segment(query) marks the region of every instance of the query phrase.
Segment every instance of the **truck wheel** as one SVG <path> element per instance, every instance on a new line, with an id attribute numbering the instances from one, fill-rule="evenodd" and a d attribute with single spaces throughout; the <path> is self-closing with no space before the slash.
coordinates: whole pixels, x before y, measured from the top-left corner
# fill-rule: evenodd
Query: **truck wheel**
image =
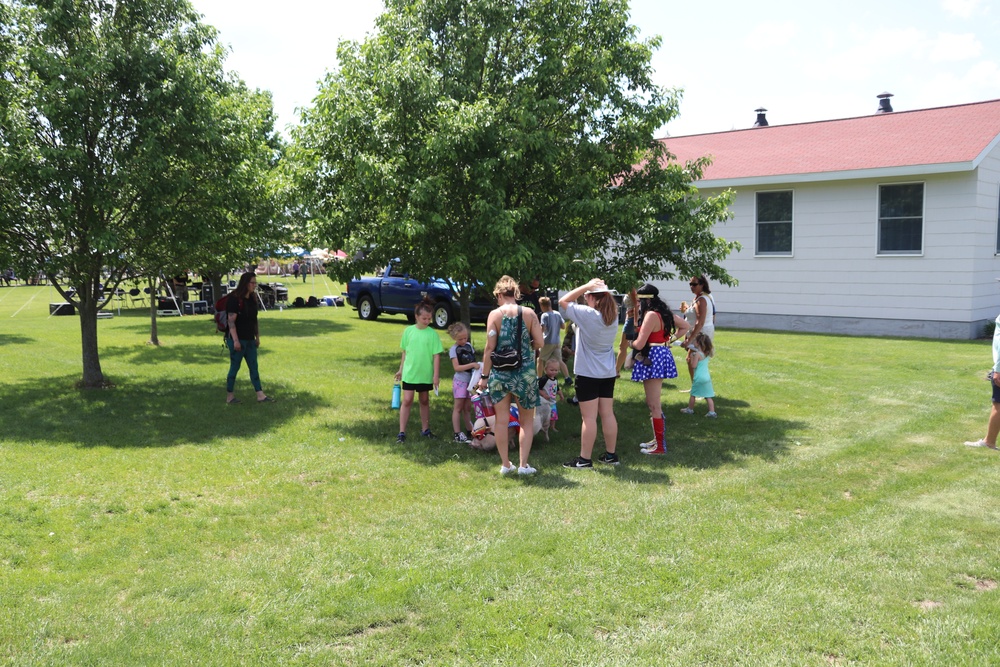
<path id="1" fill-rule="evenodd" d="M 445 329 L 451 324 L 452 320 L 451 308 L 446 302 L 438 302 L 434 307 L 433 316 L 432 320 L 435 327 L 439 329 Z"/>
<path id="2" fill-rule="evenodd" d="M 366 295 L 360 298 L 358 304 L 358 313 L 360 318 L 364 320 L 375 320 L 378 316 L 378 311 L 371 297 Z"/>

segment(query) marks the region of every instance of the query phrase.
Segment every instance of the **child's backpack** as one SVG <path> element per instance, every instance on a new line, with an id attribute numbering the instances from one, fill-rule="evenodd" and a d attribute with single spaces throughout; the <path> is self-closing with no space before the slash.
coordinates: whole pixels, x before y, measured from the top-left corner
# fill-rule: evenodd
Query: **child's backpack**
<path id="1" fill-rule="evenodd" d="M 228 331 L 228 324 L 227 303 L 229 296 L 225 295 L 217 300 L 214 305 L 215 309 L 215 317 L 216 326 L 218 331 L 224 333 Z"/>

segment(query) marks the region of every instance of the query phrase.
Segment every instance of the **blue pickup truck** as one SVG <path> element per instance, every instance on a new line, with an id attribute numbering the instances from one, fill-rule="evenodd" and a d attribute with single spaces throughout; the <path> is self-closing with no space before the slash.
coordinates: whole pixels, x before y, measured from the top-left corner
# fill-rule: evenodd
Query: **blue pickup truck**
<path id="1" fill-rule="evenodd" d="M 446 281 L 437 278 L 424 283 L 410 277 L 397 264 L 389 264 L 380 276 L 356 279 L 348 282 L 344 294 L 348 304 L 357 309 L 360 319 L 374 320 L 381 314 L 404 314 L 410 322 L 414 321 L 414 307 L 426 295 L 435 303 L 432 322 L 436 328 L 444 329 L 459 318 L 460 312 L 459 302 Z M 470 305 L 470 317 L 473 322 L 485 322 L 489 313 L 495 306 L 482 290 L 477 290 Z"/>

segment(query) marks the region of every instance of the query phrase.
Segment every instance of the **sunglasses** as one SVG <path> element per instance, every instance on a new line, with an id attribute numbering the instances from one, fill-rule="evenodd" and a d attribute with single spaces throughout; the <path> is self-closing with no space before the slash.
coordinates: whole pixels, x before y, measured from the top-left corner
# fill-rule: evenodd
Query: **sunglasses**
<path id="1" fill-rule="evenodd" d="M 689 286 L 696 286 L 700 285 L 700 282 L 695 281 L 689 283 Z"/>

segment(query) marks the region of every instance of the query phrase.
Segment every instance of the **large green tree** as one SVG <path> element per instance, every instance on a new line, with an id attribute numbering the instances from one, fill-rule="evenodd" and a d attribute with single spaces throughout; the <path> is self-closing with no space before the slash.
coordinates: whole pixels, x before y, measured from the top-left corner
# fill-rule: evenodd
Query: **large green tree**
<path id="1" fill-rule="evenodd" d="M 327 76 L 294 141 L 316 240 L 368 254 L 365 260 L 335 266 L 341 279 L 399 256 L 416 276 L 448 276 L 462 285 L 491 281 L 503 273 L 526 277 L 537 275 L 550 287 L 599 275 L 621 289 L 645 280 L 699 272 L 728 284 L 734 281 L 718 263 L 737 246 L 713 235 L 713 226 L 728 217 L 728 196 L 701 198 L 693 185 L 706 163 L 675 164 L 653 135 L 677 113 L 679 93 L 659 88 L 652 82 L 651 55 L 660 40 L 639 41 L 625 0 L 388 0 L 375 32 L 361 43 L 343 41 L 338 48 L 339 69 Z M 463 319 L 467 319 L 467 290 L 462 289 Z"/>
<path id="2" fill-rule="evenodd" d="M 215 31 L 204 23 L 186 0 L 1 0 L 0 54 L 4 67 L 0 83 L 0 242 L 9 249 L 23 272 L 42 270 L 80 313 L 84 387 L 105 385 L 98 349 L 96 315 L 110 297 L 100 286 L 115 287 L 129 268 L 146 269 L 151 253 L 168 247 L 180 224 L 199 222 L 182 214 L 199 208 L 190 203 L 219 187 L 206 181 L 205 175 L 232 146 L 227 130 L 241 121 L 240 114 L 225 114 L 234 87 L 222 71 L 223 50 L 215 44 Z M 194 227 L 183 233 L 187 244 L 199 233 Z M 240 160 L 230 160 L 226 166 L 239 170 Z"/>
<path id="3" fill-rule="evenodd" d="M 286 243 L 288 231 L 281 207 L 284 197 L 277 169 L 281 158 L 283 142 L 274 129 L 275 117 L 270 93 L 249 90 L 242 81 L 233 79 L 219 83 L 215 103 L 205 106 L 200 112 L 211 114 L 204 124 L 205 139 L 202 159 L 197 162 L 175 162 L 163 177 L 182 185 L 172 205 L 158 215 L 164 224 L 163 233 L 142 247 L 133 267 L 154 280 L 160 276 L 172 276 L 192 268 L 197 269 L 203 279 L 213 285 L 213 295 L 221 296 L 221 277 L 231 269 L 255 263 L 259 256 Z M 150 305 L 150 343 L 158 344 L 155 303 Z"/>

